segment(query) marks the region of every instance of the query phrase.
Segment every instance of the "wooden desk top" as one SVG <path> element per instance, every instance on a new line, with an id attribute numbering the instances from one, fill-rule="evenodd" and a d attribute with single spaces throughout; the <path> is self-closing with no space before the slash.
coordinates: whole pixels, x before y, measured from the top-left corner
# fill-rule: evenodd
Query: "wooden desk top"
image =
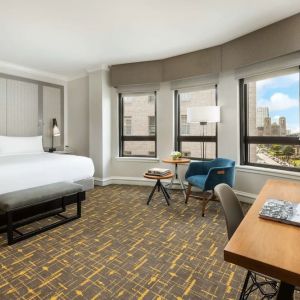
<path id="1" fill-rule="evenodd" d="M 182 164 L 189 163 L 190 161 L 190 159 L 185 158 L 181 158 L 175 159 L 170 158 L 166 159 L 163 159 L 164 164 L 165 163 L 178 164 Z"/>
<path id="2" fill-rule="evenodd" d="M 170 174 L 163 176 L 157 176 L 144 174 L 144 177 L 148 179 L 156 179 L 154 180 L 163 179 L 168 179 L 173 177 L 175 175 L 171 172 Z"/>
<path id="3" fill-rule="evenodd" d="M 269 180 L 262 189 L 257 198 L 238 228 L 224 249 L 224 260 L 251 270 L 259 272 L 293 285 L 300 286 L 300 227 L 280 223 L 268 220 L 261 219 L 258 215 L 261 208 L 268 198 L 272 198 L 296 202 L 300 202 L 300 183 L 282 180 Z"/>

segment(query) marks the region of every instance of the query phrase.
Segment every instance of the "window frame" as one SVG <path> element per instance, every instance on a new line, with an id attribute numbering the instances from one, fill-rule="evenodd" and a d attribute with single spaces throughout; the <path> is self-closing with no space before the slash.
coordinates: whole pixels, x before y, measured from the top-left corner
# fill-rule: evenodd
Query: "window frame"
<path id="1" fill-rule="evenodd" d="M 240 79 L 239 84 L 240 124 L 240 165 L 266 168 L 267 169 L 272 169 L 283 170 L 287 171 L 300 172 L 300 168 L 294 167 L 282 166 L 267 164 L 255 163 L 249 162 L 249 153 L 248 149 L 251 144 L 257 145 L 262 144 L 268 144 L 291 145 L 300 145 L 299 137 L 279 136 L 248 136 L 248 108 L 247 85 L 244 79 Z M 300 66 L 298 67 L 299 77 L 299 86 L 300 84 Z M 300 94 L 299 96 L 299 108 L 300 106 Z"/>
<path id="2" fill-rule="evenodd" d="M 154 94 L 154 107 L 155 129 L 155 134 L 153 135 L 135 136 L 132 135 L 128 136 L 124 135 L 124 119 L 124 115 L 123 96 L 125 96 L 121 93 L 118 94 L 119 109 L 118 113 L 119 117 L 119 125 L 118 123 L 119 129 L 119 157 L 137 157 L 152 158 L 156 158 L 157 156 L 157 93 L 155 90 L 154 92 L 138 93 L 132 93 L 133 95 L 148 94 Z M 155 155 L 154 156 L 150 155 L 125 155 L 124 152 L 124 142 L 126 142 L 127 141 L 153 141 L 155 144 L 154 151 Z M 148 133 L 149 131 L 149 127 L 147 122 Z"/>
<path id="3" fill-rule="evenodd" d="M 217 159 L 218 155 L 218 123 L 216 123 L 216 132 L 215 136 L 206 136 L 202 137 L 201 135 L 192 135 L 194 136 L 181 135 L 180 126 L 181 121 L 180 112 L 180 94 L 179 90 L 175 90 L 174 93 L 174 99 L 175 103 L 174 110 L 175 130 L 174 139 L 175 151 L 183 152 L 182 151 L 181 143 L 184 142 L 210 142 L 215 143 L 216 147 L 215 148 L 215 156 Z M 218 106 L 218 89 L 217 84 L 214 85 L 215 91 L 215 105 Z M 202 160 L 202 158 L 200 157 L 194 157 L 190 156 L 192 157 L 185 157 L 194 160 Z M 210 158 L 206 158 L 203 160 L 208 161 L 213 160 Z M 201 87 L 198 88 L 202 89 Z"/>

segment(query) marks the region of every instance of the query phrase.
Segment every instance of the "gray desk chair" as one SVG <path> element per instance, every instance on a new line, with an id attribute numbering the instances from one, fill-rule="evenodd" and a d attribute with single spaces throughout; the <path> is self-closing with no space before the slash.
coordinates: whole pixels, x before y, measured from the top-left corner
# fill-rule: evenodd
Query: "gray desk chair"
<path id="1" fill-rule="evenodd" d="M 243 219 L 244 215 L 241 205 L 237 197 L 229 185 L 221 183 L 215 187 L 215 194 L 219 199 L 221 203 L 225 216 L 226 222 L 227 227 L 228 239 L 230 239 Z M 259 290 L 262 295 L 262 299 L 271 299 L 277 294 L 278 290 L 278 284 L 276 281 L 261 274 L 248 270 L 243 287 L 241 292 L 240 299 L 248 299 L 249 295 L 254 291 Z M 258 276 L 263 278 L 263 280 L 259 280 Z M 249 279 L 251 282 L 249 286 Z"/>

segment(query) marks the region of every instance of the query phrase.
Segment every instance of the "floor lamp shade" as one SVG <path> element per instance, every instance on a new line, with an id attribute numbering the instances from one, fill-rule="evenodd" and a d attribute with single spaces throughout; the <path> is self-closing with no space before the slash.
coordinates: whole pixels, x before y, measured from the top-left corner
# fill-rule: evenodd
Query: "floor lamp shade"
<path id="1" fill-rule="evenodd" d="M 202 106 L 198 107 L 191 107 L 187 109 L 187 122 L 190 123 L 216 123 L 220 122 L 220 106 Z"/>

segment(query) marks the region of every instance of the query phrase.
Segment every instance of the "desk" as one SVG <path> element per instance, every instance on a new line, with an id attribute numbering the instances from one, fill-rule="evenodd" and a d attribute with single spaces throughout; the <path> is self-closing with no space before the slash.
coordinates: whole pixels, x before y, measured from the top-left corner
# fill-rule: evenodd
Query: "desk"
<path id="1" fill-rule="evenodd" d="M 225 261 L 241 266 L 247 269 L 261 273 L 277 279 L 281 281 L 279 292 L 277 298 L 286 300 L 293 299 L 294 286 L 300 286 L 300 227 L 280 223 L 268 220 L 261 219 L 258 215 L 261 208 L 268 198 L 272 198 L 296 202 L 300 202 L 300 183 L 282 180 L 269 180 L 264 186 L 254 203 L 246 215 L 236 231 L 224 249 L 224 257 Z"/>

